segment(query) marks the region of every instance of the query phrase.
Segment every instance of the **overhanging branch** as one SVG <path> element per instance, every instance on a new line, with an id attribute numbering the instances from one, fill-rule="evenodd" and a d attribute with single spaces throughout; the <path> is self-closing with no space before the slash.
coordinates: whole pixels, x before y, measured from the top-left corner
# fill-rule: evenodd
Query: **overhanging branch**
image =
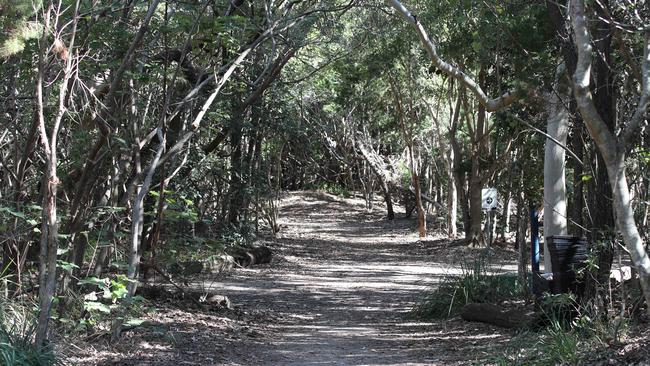
<path id="1" fill-rule="evenodd" d="M 493 99 L 489 97 L 479 85 L 468 75 L 458 68 L 445 61 L 438 55 L 435 42 L 431 39 L 421 23 L 417 19 L 399 0 L 386 0 L 387 4 L 396 10 L 401 17 L 414 27 L 419 37 L 421 42 L 435 66 L 444 73 L 457 80 L 471 91 L 488 112 L 493 112 L 501 110 L 521 99 L 522 92 L 517 91 L 510 91 L 505 93 L 499 97 Z"/>

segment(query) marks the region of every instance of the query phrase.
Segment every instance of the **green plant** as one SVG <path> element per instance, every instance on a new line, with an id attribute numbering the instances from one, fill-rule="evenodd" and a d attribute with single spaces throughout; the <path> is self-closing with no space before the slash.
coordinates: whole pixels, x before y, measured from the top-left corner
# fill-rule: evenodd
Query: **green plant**
<path id="1" fill-rule="evenodd" d="M 540 304 L 540 315 L 537 323 L 532 329 L 523 331 L 511 339 L 506 348 L 494 360 L 501 360 L 495 364 L 540 365 L 561 365 L 590 364 L 595 356 L 597 358 L 612 351 L 607 341 L 612 339 L 612 322 L 598 315 L 597 310 L 578 303 L 572 294 L 546 295 Z M 598 352 L 599 348 L 602 352 L 599 356 Z"/>
<path id="2" fill-rule="evenodd" d="M 33 336 L 36 325 L 35 310 L 35 304 L 22 302 L 0 296 L 0 365 L 35 366 L 50 365 L 55 364 L 56 360 L 53 352 L 50 347 L 40 348 L 35 347 L 33 343 Z"/>
<path id="3" fill-rule="evenodd" d="M 522 293 L 522 287 L 518 282 L 516 274 L 495 274 L 490 270 L 490 266 L 486 258 L 480 257 L 471 262 L 465 262 L 462 267 L 462 272 L 458 275 L 449 275 L 444 278 L 437 288 L 426 293 L 424 297 L 415 307 L 412 312 L 415 317 L 426 319 L 434 319 L 447 318 L 458 314 L 461 308 L 468 303 L 494 303 L 513 298 Z"/>
<path id="4" fill-rule="evenodd" d="M 90 290 L 84 294 L 80 295 L 69 294 L 73 299 L 69 303 L 70 308 L 65 314 L 74 314 L 75 312 L 72 308 L 76 307 L 81 315 L 76 319 L 58 317 L 61 323 L 73 323 L 74 328 L 78 330 L 95 327 L 115 316 L 115 312 L 119 306 L 118 302 L 124 299 L 127 294 L 127 286 L 129 279 L 124 275 L 117 275 L 111 278 L 106 278 L 88 277 L 79 281 L 79 285 L 84 285 Z M 132 300 L 135 305 L 143 300 L 141 296 L 135 296 Z"/>
<path id="5" fill-rule="evenodd" d="M 562 319 L 552 318 L 551 322 L 540 339 L 538 347 L 540 355 L 538 362 L 545 365 L 567 364 L 572 365 L 577 364 L 580 359 L 579 351 L 580 341 L 580 336 L 574 330 L 566 328 L 563 324 Z"/>
<path id="6" fill-rule="evenodd" d="M 338 196 L 345 198 L 349 198 L 352 197 L 352 193 L 346 188 L 341 185 L 334 183 L 322 182 L 324 183 L 318 184 L 315 188 L 318 190 L 322 190 L 330 194 Z"/>

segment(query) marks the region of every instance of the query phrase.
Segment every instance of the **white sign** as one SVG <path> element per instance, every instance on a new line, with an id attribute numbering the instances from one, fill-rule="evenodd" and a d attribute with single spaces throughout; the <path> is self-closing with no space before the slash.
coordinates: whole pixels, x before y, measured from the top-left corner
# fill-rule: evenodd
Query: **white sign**
<path id="1" fill-rule="evenodd" d="M 489 188 L 485 189 L 482 189 L 482 208 L 486 210 L 492 210 L 497 208 L 497 189 L 495 188 Z"/>

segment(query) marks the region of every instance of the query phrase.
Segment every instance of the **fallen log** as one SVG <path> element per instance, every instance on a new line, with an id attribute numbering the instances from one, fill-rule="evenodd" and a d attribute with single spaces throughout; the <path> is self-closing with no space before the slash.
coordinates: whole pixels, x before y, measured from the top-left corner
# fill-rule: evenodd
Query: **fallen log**
<path id="1" fill-rule="evenodd" d="M 504 310 L 503 308 L 493 304 L 483 303 L 471 303 L 464 306 L 461 311 L 461 318 L 467 321 L 474 321 L 486 323 L 505 328 L 520 328 L 528 326 L 533 320 L 533 316 L 522 310 Z"/>
<path id="2" fill-rule="evenodd" d="M 429 197 L 425 194 L 421 192 L 420 195 L 422 200 L 434 206 L 434 207 L 436 211 L 441 211 L 446 209 L 443 205 Z M 413 186 L 409 186 L 409 191 L 414 194 L 415 194 L 415 190 Z"/>

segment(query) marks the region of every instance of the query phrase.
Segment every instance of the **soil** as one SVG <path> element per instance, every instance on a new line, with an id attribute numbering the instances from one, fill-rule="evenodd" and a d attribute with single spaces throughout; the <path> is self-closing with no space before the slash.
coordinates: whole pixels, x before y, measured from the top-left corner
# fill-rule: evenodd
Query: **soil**
<path id="1" fill-rule="evenodd" d="M 467 364 L 488 362 L 498 349 L 512 337 L 513 332 L 492 326 L 455 319 L 426 323 L 411 319 L 409 312 L 425 290 L 433 286 L 446 274 L 459 272 L 464 259 L 477 255 L 478 251 L 433 236 L 425 241 L 418 240 L 415 219 L 386 220 L 380 203 L 371 214 L 366 211 L 363 200 L 354 198 L 347 199 L 318 192 L 297 192 L 286 195 L 281 204 L 281 231 L 276 239 L 264 241 L 275 252 L 271 263 L 195 278 L 191 284 L 194 291 L 227 296 L 232 303 L 232 309 L 213 304 L 161 296 L 152 302 L 156 310 L 145 315 L 145 323 L 127 331 L 117 344 L 109 344 L 106 332 L 90 335 L 83 340 L 59 344 L 59 350 L 65 357 L 64 363 L 74 365 L 406 365 Z M 494 256 L 501 260 L 504 270 L 516 270 L 516 252 L 499 249 Z"/>

